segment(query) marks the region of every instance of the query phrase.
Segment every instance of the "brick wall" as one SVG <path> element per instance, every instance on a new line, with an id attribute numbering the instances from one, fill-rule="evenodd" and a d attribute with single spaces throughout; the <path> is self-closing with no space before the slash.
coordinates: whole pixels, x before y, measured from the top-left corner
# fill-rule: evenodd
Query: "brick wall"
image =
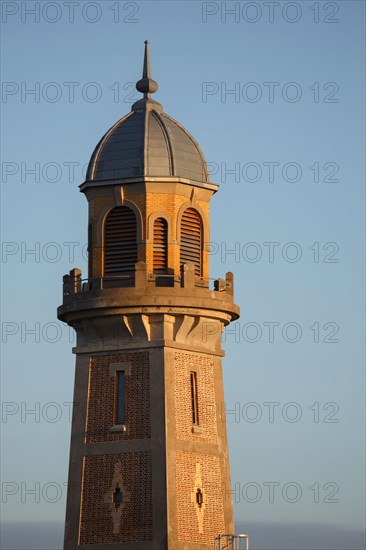
<path id="1" fill-rule="evenodd" d="M 176 481 L 177 501 L 176 505 L 177 521 L 177 531 L 178 541 L 213 545 L 215 535 L 225 532 L 225 526 L 222 489 L 222 481 L 219 457 L 189 452 L 180 451 L 176 452 Z M 199 486 L 203 495 L 203 503 L 200 509 L 195 501 L 195 494 Z"/>
<path id="2" fill-rule="evenodd" d="M 149 356 L 147 351 L 137 353 L 131 353 L 104 355 L 92 357 L 90 366 L 86 432 L 85 443 L 150 438 L 150 393 L 149 370 Z M 110 364 L 119 362 L 130 364 L 130 374 L 125 376 L 125 409 L 124 423 L 126 427 L 126 432 L 110 433 L 109 428 L 115 424 L 115 387 L 116 381 L 115 376 L 110 375 Z"/>
<path id="3" fill-rule="evenodd" d="M 216 407 L 214 383 L 213 363 L 211 357 L 206 355 L 175 352 L 174 357 L 175 387 L 174 386 L 175 404 L 176 438 L 182 440 L 186 440 L 202 442 L 213 444 L 217 444 L 217 430 Z M 192 433 L 192 412 L 191 395 L 190 372 L 195 371 L 197 375 L 198 412 L 200 433 Z"/>
<path id="4" fill-rule="evenodd" d="M 149 452 L 133 452 L 121 454 L 90 456 L 84 458 L 82 497 L 82 506 L 80 522 L 79 539 L 79 545 L 98 544 L 107 544 L 127 542 L 148 541 L 152 540 L 152 491 L 151 468 L 151 456 Z M 112 496 L 117 484 L 121 490 L 123 497 L 121 503 L 117 508 L 113 502 Z"/>

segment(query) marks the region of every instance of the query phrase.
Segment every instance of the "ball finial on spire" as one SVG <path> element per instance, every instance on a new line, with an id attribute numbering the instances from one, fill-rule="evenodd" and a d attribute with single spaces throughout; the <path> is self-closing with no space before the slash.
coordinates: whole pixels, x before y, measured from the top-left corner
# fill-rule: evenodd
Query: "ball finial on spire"
<path id="1" fill-rule="evenodd" d="M 149 53 L 148 46 L 149 43 L 148 40 L 145 40 L 145 49 L 144 56 L 143 73 L 142 78 L 136 84 L 136 89 L 142 93 L 143 93 L 146 98 L 150 97 L 150 94 L 156 92 L 158 89 L 158 83 L 151 78 Z"/>

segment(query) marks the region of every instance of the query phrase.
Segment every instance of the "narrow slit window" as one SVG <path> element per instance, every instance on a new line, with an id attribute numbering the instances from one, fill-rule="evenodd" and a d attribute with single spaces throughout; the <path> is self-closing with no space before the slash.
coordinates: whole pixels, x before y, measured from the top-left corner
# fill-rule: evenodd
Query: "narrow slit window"
<path id="1" fill-rule="evenodd" d="M 190 374 L 191 396 L 192 418 L 192 424 L 194 425 L 198 425 L 199 423 L 198 410 L 198 404 L 197 383 L 197 373 L 191 370 Z"/>
<path id="2" fill-rule="evenodd" d="M 199 508 L 201 508 L 203 503 L 203 494 L 200 488 L 198 488 L 196 492 L 196 502 Z"/>
<path id="3" fill-rule="evenodd" d="M 115 505 L 115 508 L 118 509 L 118 508 L 123 502 L 123 494 L 117 483 L 115 490 L 112 495 L 112 500 Z"/>
<path id="4" fill-rule="evenodd" d="M 124 422 L 124 412 L 125 390 L 125 371 L 118 371 L 116 374 L 117 378 L 116 381 L 117 385 L 116 392 L 116 424 L 121 426 Z"/>

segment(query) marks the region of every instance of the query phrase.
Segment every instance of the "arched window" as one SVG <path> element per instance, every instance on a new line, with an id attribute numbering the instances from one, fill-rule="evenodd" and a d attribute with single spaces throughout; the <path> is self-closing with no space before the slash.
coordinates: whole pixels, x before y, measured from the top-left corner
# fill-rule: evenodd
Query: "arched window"
<path id="1" fill-rule="evenodd" d="M 119 206 L 112 209 L 108 215 L 105 222 L 104 233 L 104 276 L 118 276 L 127 275 L 134 273 L 137 260 L 137 227 L 135 214 L 130 208 L 123 206 Z"/>
<path id="2" fill-rule="evenodd" d="M 159 217 L 154 221 L 153 242 L 153 272 L 156 274 L 166 274 L 168 265 L 168 228 L 167 221 L 163 218 Z"/>
<path id="3" fill-rule="evenodd" d="M 202 224 L 201 219 L 197 211 L 192 208 L 189 208 L 184 211 L 181 221 L 180 240 L 180 264 L 191 263 L 195 265 L 195 275 L 199 277 L 202 276 Z"/>
<path id="4" fill-rule="evenodd" d="M 92 260 L 93 250 L 93 228 L 92 223 L 89 223 L 88 228 L 88 277 L 92 279 L 93 273 L 93 264 Z"/>

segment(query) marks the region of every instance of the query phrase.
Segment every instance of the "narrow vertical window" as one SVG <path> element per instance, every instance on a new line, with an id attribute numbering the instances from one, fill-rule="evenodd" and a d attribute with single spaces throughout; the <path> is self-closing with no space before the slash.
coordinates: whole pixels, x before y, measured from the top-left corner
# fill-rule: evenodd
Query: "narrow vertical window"
<path id="1" fill-rule="evenodd" d="M 192 419 L 192 425 L 198 425 L 199 423 L 198 410 L 198 405 L 197 384 L 197 373 L 191 370 L 190 374 L 191 396 Z"/>
<path id="2" fill-rule="evenodd" d="M 116 424 L 121 426 L 124 422 L 124 409 L 125 387 L 125 371 L 117 371 L 116 376 L 116 385 L 117 383 L 116 392 Z"/>
<path id="3" fill-rule="evenodd" d="M 167 242 L 168 238 L 168 230 L 167 221 L 163 218 L 157 218 L 154 222 L 153 261 L 153 272 L 156 274 L 166 274 L 168 265 L 167 250 L 168 246 Z"/>
<path id="4" fill-rule="evenodd" d="M 112 501 L 115 505 L 116 510 L 123 502 L 123 494 L 119 487 L 118 483 L 113 493 L 112 494 Z"/>
<path id="5" fill-rule="evenodd" d="M 203 494 L 200 488 L 198 488 L 196 492 L 196 502 L 199 508 L 201 508 L 203 503 Z"/>

